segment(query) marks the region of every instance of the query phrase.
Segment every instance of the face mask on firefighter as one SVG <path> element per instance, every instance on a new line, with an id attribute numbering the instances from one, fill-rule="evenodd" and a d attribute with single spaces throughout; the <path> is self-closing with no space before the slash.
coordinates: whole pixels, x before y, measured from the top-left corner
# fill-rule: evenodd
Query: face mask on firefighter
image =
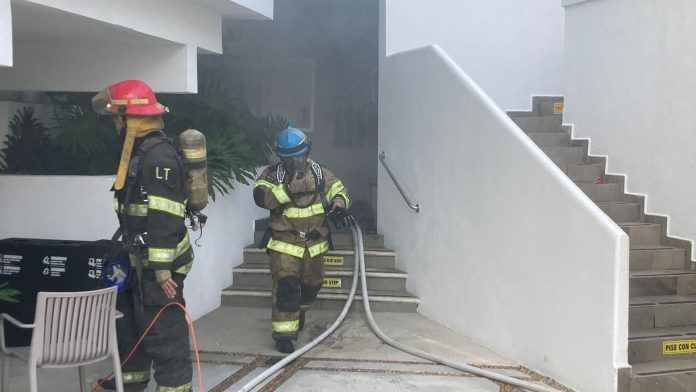
<path id="1" fill-rule="evenodd" d="M 297 172 L 299 179 L 303 178 L 308 166 L 308 155 L 298 155 L 300 156 L 280 158 L 285 168 L 291 177 Z"/>

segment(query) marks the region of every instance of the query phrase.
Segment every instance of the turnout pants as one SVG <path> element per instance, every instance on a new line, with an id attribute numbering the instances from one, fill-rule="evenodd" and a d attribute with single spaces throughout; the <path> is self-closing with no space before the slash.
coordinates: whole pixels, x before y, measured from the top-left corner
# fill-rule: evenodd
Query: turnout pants
<path id="1" fill-rule="evenodd" d="M 157 392 L 187 392 L 191 389 L 192 371 L 188 325 L 183 311 L 177 306 L 172 306 L 163 312 L 148 334 L 128 362 L 122 368 L 124 385 L 131 383 L 148 383 L 150 376 L 150 368 L 154 366 L 154 377 L 158 385 Z M 163 306 L 173 300 L 184 304 L 183 289 L 185 275 L 174 273 L 172 278 L 178 285 L 176 298 L 172 300 L 167 299 L 152 270 L 142 270 L 142 308 L 135 275 L 130 277 L 135 281 L 124 292 L 118 295 L 117 309 L 125 315 L 116 322 L 119 352 L 122 360 L 131 352 L 141 335 Z"/>
<path id="2" fill-rule="evenodd" d="M 270 250 L 270 263 L 273 283 L 272 290 L 272 299 L 273 303 L 272 316 L 273 338 L 277 340 L 290 339 L 297 339 L 298 333 L 300 312 L 305 312 L 311 307 L 322 285 L 324 276 L 324 266 L 322 255 L 318 255 L 312 258 L 306 249 L 303 258 L 299 258 L 282 253 Z"/>

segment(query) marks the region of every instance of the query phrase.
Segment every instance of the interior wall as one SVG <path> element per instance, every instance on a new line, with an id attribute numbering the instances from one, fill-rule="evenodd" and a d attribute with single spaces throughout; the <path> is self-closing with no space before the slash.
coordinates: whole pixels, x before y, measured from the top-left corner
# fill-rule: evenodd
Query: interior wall
<path id="1" fill-rule="evenodd" d="M 284 90 L 264 85 L 263 77 L 273 77 L 275 83 L 299 84 L 298 80 L 285 80 L 274 74 L 259 72 L 264 65 L 282 63 L 286 61 L 313 64 L 315 70 L 314 89 L 314 113 L 312 129 L 308 132 L 313 142 L 312 157 L 333 171 L 344 181 L 355 201 L 368 201 L 375 188 L 377 160 L 377 106 L 376 102 L 378 54 L 378 3 L 371 0 L 314 1 L 310 0 L 276 0 L 273 22 L 229 22 L 224 25 L 223 34 L 224 55 L 220 58 L 215 56 L 201 56 L 203 65 L 219 69 L 250 105 L 250 109 L 258 115 L 264 115 L 275 108 L 261 103 L 271 94 L 280 94 L 281 98 L 274 96 L 275 101 L 289 101 L 296 99 L 289 93 L 283 98 Z"/>

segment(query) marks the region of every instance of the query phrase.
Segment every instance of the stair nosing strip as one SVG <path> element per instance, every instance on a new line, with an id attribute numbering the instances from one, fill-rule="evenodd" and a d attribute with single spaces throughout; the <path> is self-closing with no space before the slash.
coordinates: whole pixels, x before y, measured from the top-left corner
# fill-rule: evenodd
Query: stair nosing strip
<path id="1" fill-rule="evenodd" d="M 395 273 L 387 272 L 367 272 L 366 275 L 369 278 L 384 278 L 407 279 L 409 275 L 405 273 L 393 272 Z M 269 274 L 271 273 L 270 269 L 266 268 L 234 268 L 233 272 L 245 274 Z M 325 275 L 330 276 L 352 277 L 354 275 L 352 271 L 336 270 L 327 269 Z"/>
<path id="2" fill-rule="evenodd" d="M 401 303 L 413 303 L 420 304 L 420 299 L 416 297 L 386 296 L 380 295 L 369 295 L 370 301 L 380 302 Z M 224 296 L 232 296 L 263 297 L 271 297 L 271 291 L 247 290 L 232 290 L 222 290 L 221 295 Z M 335 294 L 321 293 L 321 292 L 317 295 L 317 299 L 346 299 L 349 294 Z M 362 300 L 362 296 L 357 294 L 356 293 L 354 300 Z"/>

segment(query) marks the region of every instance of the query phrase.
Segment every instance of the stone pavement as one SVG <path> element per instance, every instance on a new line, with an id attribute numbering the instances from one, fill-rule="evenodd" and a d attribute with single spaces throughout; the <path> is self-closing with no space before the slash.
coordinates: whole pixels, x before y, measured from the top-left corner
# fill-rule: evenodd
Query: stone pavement
<path id="1" fill-rule="evenodd" d="M 321 344 L 259 386 L 254 391 L 435 391 L 509 392 L 515 389 L 481 378 L 432 363 L 399 351 L 385 344 L 372 334 L 362 312 L 351 312 L 336 332 Z M 270 309 L 222 307 L 200 319 L 195 324 L 200 346 L 204 387 L 206 391 L 217 392 L 234 391 L 279 359 L 270 336 Z M 515 363 L 416 313 L 376 313 L 375 318 L 386 334 L 403 343 L 459 361 L 495 371 L 527 381 L 542 382 L 541 378 Z M 76 369 L 39 369 L 39 391 L 62 392 L 79 392 Z M 338 311 L 309 311 L 306 327 L 295 347 L 303 345 L 322 333 L 337 317 Z M 11 359 L 10 392 L 28 391 L 28 387 L 25 367 L 19 360 Z M 86 375 L 90 381 L 109 372 L 112 368 L 106 362 L 88 366 Z M 147 392 L 156 390 L 153 381 Z"/>

